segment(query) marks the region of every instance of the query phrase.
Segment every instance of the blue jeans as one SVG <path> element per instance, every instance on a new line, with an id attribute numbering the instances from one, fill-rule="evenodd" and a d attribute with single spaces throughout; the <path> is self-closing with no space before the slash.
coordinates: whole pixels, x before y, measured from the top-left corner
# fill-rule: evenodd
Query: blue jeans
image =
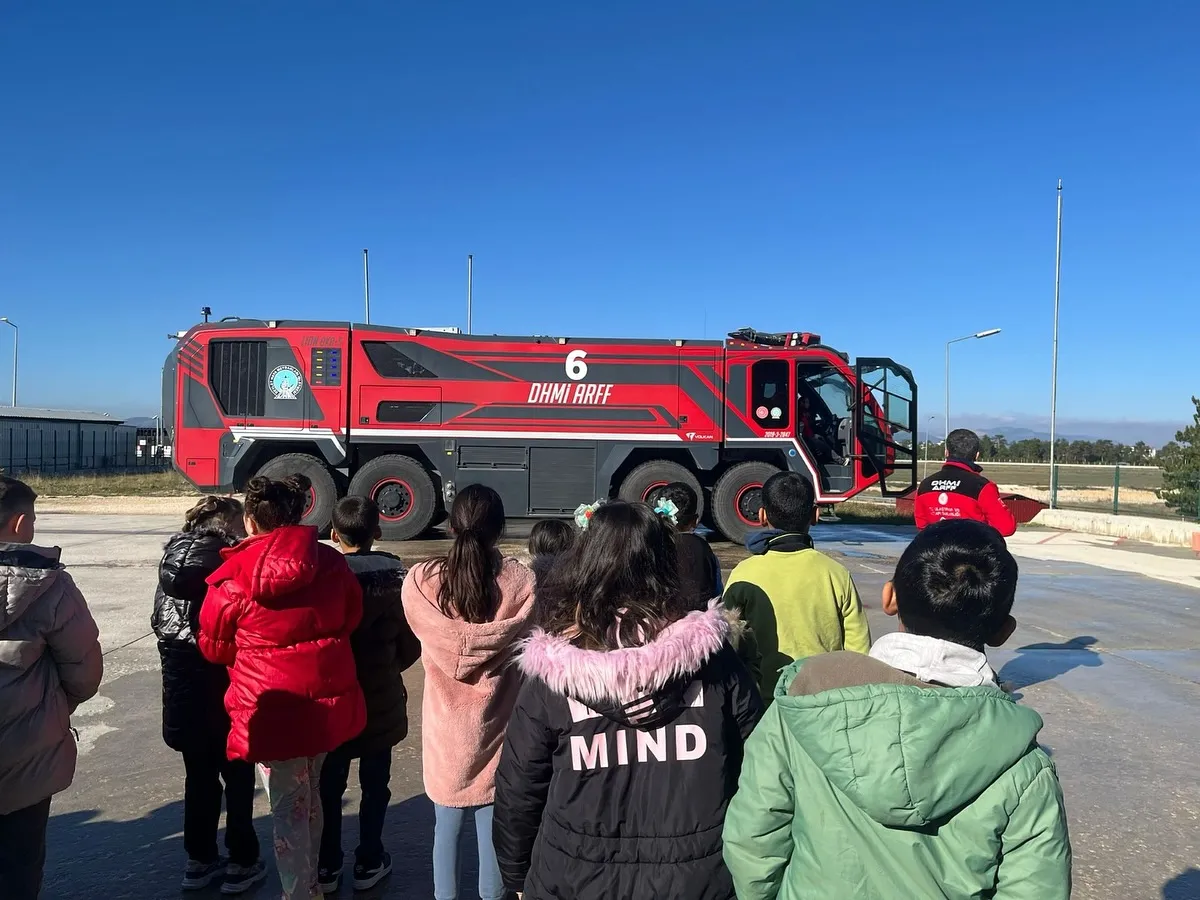
<path id="1" fill-rule="evenodd" d="M 469 813 L 474 815 L 479 857 L 479 895 L 482 900 L 504 900 L 506 894 L 492 841 L 493 805 L 465 809 L 445 807 L 435 804 L 435 828 L 433 852 L 434 886 L 434 900 L 458 900 L 459 843 L 464 817 Z"/>

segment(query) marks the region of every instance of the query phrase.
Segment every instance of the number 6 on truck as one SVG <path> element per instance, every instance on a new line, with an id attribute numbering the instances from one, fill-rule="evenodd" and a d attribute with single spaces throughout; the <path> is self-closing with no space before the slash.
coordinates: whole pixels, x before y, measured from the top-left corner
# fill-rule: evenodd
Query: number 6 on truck
<path id="1" fill-rule="evenodd" d="M 566 376 L 573 381 L 578 381 L 584 379 L 587 375 L 588 371 L 588 367 L 585 361 L 587 351 L 580 349 L 571 351 L 567 356 L 565 363 Z"/>

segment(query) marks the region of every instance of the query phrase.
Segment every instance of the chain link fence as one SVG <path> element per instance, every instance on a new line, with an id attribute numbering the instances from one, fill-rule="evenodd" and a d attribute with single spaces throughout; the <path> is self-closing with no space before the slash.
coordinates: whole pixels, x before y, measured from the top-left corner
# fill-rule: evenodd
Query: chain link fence
<path id="1" fill-rule="evenodd" d="M 1063 509 L 1073 509 L 1122 515 L 1132 515 L 1197 521 L 1197 510 L 1191 510 L 1184 514 L 1168 507 L 1158 495 L 1163 486 L 1162 470 L 1154 466 L 1063 464 L 1055 466 L 1056 506 Z M 1050 465 L 1045 463 L 982 462 L 981 466 L 985 475 L 997 484 L 1001 491 L 1020 494 L 1049 504 L 1052 491 Z M 941 468 L 941 461 L 927 460 L 920 463 L 921 478 Z"/>

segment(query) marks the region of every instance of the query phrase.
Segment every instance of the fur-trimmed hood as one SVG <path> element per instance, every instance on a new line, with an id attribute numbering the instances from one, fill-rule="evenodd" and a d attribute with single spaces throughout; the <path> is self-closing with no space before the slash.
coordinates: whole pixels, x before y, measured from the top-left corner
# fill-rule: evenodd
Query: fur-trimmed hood
<path id="1" fill-rule="evenodd" d="M 578 648 L 565 637 L 537 629 L 522 642 L 518 666 L 526 676 L 539 679 L 553 692 L 586 705 L 610 719 L 641 728 L 653 727 L 673 719 L 684 706 L 684 692 L 705 663 L 730 640 L 731 626 L 725 610 L 714 600 L 706 610 L 693 612 L 669 625 L 645 645 L 605 651 Z"/>

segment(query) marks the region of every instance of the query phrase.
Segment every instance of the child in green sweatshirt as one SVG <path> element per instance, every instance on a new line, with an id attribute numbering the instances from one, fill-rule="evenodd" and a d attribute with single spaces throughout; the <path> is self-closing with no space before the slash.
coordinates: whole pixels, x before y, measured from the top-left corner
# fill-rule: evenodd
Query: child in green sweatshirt
<path id="1" fill-rule="evenodd" d="M 866 654 L 872 645 L 868 623 L 849 570 L 813 548 L 809 530 L 818 515 L 812 483 L 799 473 L 781 472 L 769 478 L 763 486 L 760 522 L 766 530 L 750 534 L 746 545 L 755 555 L 741 562 L 733 571 L 724 594 L 725 607 L 739 611 L 750 629 L 745 659 L 759 686 L 764 702 L 769 703 L 781 670 L 797 659 L 844 649 Z"/>

